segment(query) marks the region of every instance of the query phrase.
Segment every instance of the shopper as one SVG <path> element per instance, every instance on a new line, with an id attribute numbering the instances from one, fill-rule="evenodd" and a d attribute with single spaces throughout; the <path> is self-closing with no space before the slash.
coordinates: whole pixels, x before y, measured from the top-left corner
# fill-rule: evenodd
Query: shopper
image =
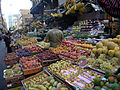
<path id="1" fill-rule="evenodd" d="M 0 29 L 0 42 L 2 39 L 2 29 Z"/>
<path id="2" fill-rule="evenodd" d="M 10 32 L 6 32 L 6 33 L 3 37 L 4 40 L 7 48 L 7 52 L 10 53 L 12 52 L 12 50 L 10 46 L 11 42 L 10 34 L 11 36 Z"/>
<path id="3" fill-rule="evenodd" d="M 45 42 L 50 42 L 50 46 L 53 47 L 57 47 L 57 45 L 61 44 L 61 43 L 64 38 L 63 32 L 62 31 L 58 29 L 58 24 L 59 23 L 55 22 L 53 24 L 53 29 L 52 29 L 49 31 L 48 32 L 45 39 Z"/>

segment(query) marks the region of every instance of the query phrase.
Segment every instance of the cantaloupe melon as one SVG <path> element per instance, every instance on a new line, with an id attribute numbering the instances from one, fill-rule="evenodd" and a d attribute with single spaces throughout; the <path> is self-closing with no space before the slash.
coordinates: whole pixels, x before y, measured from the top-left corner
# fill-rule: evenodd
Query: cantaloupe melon
<path id="1" fill-rule="evenodd" d="M 115 57 L 120 58 L 120 50 L 118 51 L 115 52 Z"/>
<path id="2" fill-rule="evenodd" d="M 98 49 L 97 50 L 97 55 L 98 55 L 102 54 L 103 50 L 104 49 L 100 48 Z"/>
<path id="3" fill-rule="evenodd" d="M 104 47 L 103 49 L 103 53 L 106 54 L 108 53 L 108 51 L 107 47 Z"/>
<path id="4" fill-rule="evenodd" d="M 117 38 L 113 38 L 113 40 L 112 41 L 116 43 L 118 42 L 118 39 Z"/>
<path id="5" fill-rule="evenodd" d="M 116 35 L 118 36 L 116 38 L 120 39 L 120 35 Z"/>
<path id="6" fill-rule="evenodd" d="M 118 46 L 118 45 L 113 42 L 108 42 L 107 46 L 108 50 L 114 50 L 114 48 Z"/>
<path id="7" fill-rule="evenodd" d="M 115 54 L 115 50 L 109 50 L 108 53 L 109 56 L 113 57 Z"/>
<path id="8" fill-rule="evenodd" d="M 107 44 L 109 41 L 106 39 L 104 39 L 103 41 L 102 39 L 102 44 L 104 45 L 108 45 Z"/>
<path id="9" fill-rule="evenodd" d="M 97 49 L 95 48 L 91 50 L 93 51 L 92 52 L 95 54 L 97 53 Z"/>
<path id="10" fill-rule="evenodd" d="M 117 43 L 120 44 L 120 40 L 119 38 Z"/>
<path id="11" fill-rule="evenodd" d="M 103 44 L 100 42 L 99 41 L 96 45 L 97 48 L 103 48 Z"/>
<path id="12" fill-rule="evenodd" d="M 115 47 L 114 50 L 117 51 L 120 49 L 119 47 Z"/>

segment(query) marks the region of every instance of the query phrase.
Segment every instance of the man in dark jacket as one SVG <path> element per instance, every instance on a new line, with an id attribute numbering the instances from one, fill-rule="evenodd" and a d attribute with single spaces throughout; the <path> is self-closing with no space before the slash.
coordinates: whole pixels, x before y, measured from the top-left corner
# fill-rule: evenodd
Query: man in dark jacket
<path id="1" fill-rule="evenodd" d="M 10 53 L 12 52 L 12 50 L 10 46 L 11 42 L 10 35 L 9 31 L 8 33 L 5 33 L 7 34 L 3 36 L 3 38 L 5 42 L 7 48 L 7 52 Z"/>

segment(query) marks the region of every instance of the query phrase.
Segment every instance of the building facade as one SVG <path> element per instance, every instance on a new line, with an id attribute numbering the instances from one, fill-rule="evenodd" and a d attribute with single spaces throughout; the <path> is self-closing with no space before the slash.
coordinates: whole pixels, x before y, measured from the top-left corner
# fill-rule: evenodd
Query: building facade
<path id="1" fill-rule="evenodd" d="M 31 13 L 30 15 L 30 10 L 26 9 L 20 9 L 20 21 L 21 21 L 23 26 L 24 26 L 30 23 L 31 22 L 33 17 Z"/>

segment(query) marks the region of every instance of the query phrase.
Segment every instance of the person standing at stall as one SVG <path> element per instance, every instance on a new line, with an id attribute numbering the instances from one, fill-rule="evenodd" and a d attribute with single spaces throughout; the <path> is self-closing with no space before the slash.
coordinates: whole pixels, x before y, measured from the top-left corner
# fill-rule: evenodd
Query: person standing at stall
<path id="1" fill-rule="evenodd" d="M 61 44 L 61 43 L 64 38 L 64 36 L 62 31 L 58 29 L 58 24 L 59 23 L 55 22 L 53 24 L 53 29 L 52 29 L 49 31 L 48 32 L 45 38 L 45 42 L 50 42 L 50 47 L 57 47 L 57 45 Z"/>

